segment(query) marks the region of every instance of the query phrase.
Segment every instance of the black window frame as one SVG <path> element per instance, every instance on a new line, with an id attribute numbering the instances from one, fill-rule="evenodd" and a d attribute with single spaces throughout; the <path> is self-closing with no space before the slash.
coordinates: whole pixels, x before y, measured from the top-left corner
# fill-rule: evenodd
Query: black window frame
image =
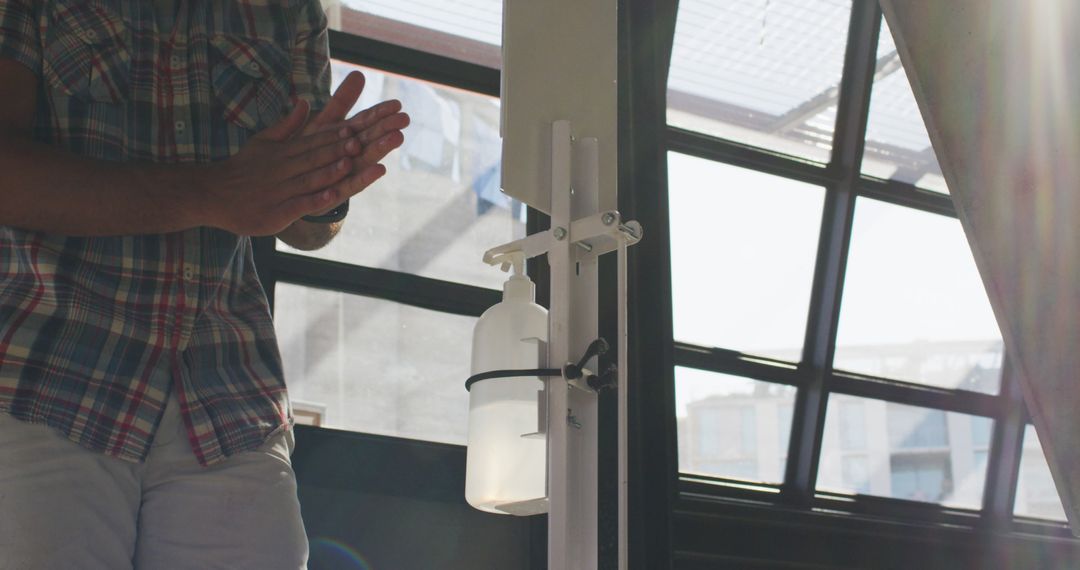
<path id="1" fill-rule="evenodd" d="M 884 17 L 876 0 L 853 0 L 840 88 L 832 158 L 824 165 L 669 125 L 666 136 L 669 151 L 821 186 L 826 192 L 803 355 L 799 363 L 782 362 L 716 347 L 700 346 L 672 339 L 675 365 L 797 387 L 797 393 L 784 482 L 779 485 L 751 485 L 724 477 L 680 476 L 680 490 L 684 495 L 763 500 L 776 507 L 861 514 L 929 524 L 950 524 L 973 528 L 1071 537 L 1066 524 L 1013 516 L 1023 433 L 1030 420 L 1007 354 L 1003 360 L 1001 385 L 998 395 L 935 387 L 837 370 L 832 368 L 856 199 L 865 198 L 956 219 L 957 213 L 950 197 L 909 183 L 871 178 L 860 172 L 876 65 L 876 51 Z M 829 394 L 843 394 L 993 419 L 982 506 L 977 511 L 884 497 L 848 496 L 819 491 L 815 487 L 820 457 Z"/>

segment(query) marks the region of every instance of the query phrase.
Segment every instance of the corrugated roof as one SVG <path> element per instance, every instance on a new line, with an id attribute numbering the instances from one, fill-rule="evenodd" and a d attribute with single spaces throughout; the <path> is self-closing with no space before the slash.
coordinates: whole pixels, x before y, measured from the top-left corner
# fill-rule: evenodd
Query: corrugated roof
<path id="1" fill-rule="evenodd" d="M 682 0 L 680 4 L 669 84 L 669 88 L 779 117 L 840 82 L 851 3 L 845 0 Z"/>

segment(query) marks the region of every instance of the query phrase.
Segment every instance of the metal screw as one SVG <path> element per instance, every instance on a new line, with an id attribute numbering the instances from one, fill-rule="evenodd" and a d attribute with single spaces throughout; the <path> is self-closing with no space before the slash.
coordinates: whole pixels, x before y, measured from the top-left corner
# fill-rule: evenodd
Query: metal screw
<path id="1" fill-rule="evenodd" d="M 616 217 L 614 213 L 609 212 L 602 215 L 602 224 L 609 226 L 615 223 Z"/>
<path id="2" fill-rule="evenodd" d="M 561 241 L 567 237 L 567 233 L 566 229 L 561 227 L 554 228 L 553 234 L 556 240 Z"/>

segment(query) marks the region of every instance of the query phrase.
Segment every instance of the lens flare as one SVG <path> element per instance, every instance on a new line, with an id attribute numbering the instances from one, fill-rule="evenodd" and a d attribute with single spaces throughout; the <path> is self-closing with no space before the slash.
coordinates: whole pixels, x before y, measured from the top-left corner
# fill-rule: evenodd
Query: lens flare
<path id="1" fill-rule="evenodd" d="M 311 559 L 322 564 L 331 564 L 326 568 L 333 568 L 337 570 L 374 570 L 374 566 L 356 550 L 341 540 L 329 537 L 319 537 L 311 540 L 309 546 Z"/>

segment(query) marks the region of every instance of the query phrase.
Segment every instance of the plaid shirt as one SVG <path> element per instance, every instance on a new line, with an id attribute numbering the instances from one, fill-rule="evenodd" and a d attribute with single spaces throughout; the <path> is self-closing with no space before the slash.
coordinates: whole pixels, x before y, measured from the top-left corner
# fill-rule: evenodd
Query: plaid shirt
<path id="1" fill-rule="evenodd" d="M 22 420 L 52 426 L 80 445 L 135 463 L 146 458 L 169 394 L 178 397 L 196 458 L 205 466 L 261 445 L 272 433 L 289 427 L 289 410 L 278 349 L 266 298 L 255 273 L 250 239 L 204 227 L 173 234 L 86 238 L 47 234 L 0 226 L 0 409 Z M 0 0 L 0 58 L 15 59 L 42 78 L 32 132 L 35 139 L 83 156 L 106 161 L 176 163 L 219 161 L 237 153 L 248 137 L 284 117 L 296 98 L 307 99 L 315 110 L 327 104 L 330 84 L 326 22 L 319 0 L 176 0 L 175 32 L 158 31 L 153 2 L 145 0 Z"/>

